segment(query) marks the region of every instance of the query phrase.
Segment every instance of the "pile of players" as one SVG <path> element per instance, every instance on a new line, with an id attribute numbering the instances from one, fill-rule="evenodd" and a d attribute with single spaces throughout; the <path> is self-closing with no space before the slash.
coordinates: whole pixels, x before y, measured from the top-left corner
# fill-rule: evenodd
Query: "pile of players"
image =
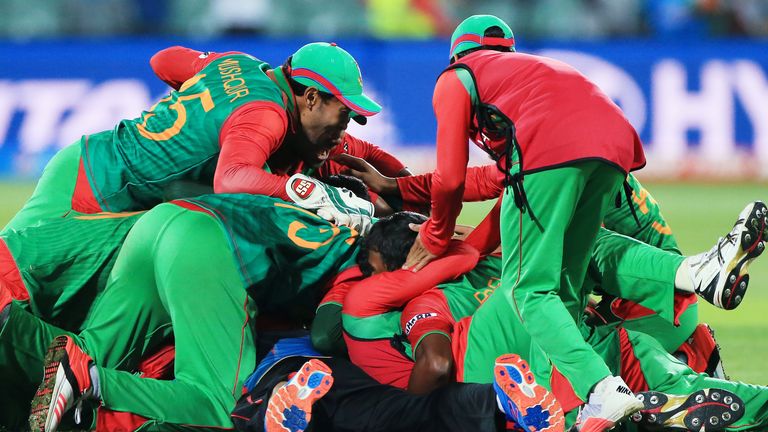
<path id="1" fill-rule="evenodd" d="M 32 197 L 0 234 L 0 420 L 5 428 L 50 431 L 75 428 L 103 430 L 224 429 L 282 431 L 318 430 L 595 431 L 635 427 L 704 431 L 765 429 L 768 424 L 768 388 L 726 380 L 710 328 L 698 322 L 697 298 L 727 310 L 741 304 L 749 282 L 748 265 L 764 251 L 768 210 L 759 200 L 746 205 L 730 232 L 706 252 L 683 257 L 655 201 L 630 172 L 646 164 L 640 140 L 618 107 L 580 73 L 560 61 L 515 52 L 513 31 L 498 17 L 479 14 L 460 23 L 451 40 L 450 64 L 437 80 L 433 103 L 438 123 L 436 172 L 414 177 L 395 157 L 344 132 L 350 119 L 363 123 L 382 108 L 364 94 L 360 70 L 352 56 L 334 43 L 309 43 L 276 68 L 241 52 L 205 53 L 175 46 L 155 54 L 150 66 L 173 90 L 148 111 L 107 131 L 87 136 L 60 151 L 49 163 Z M 463 201 L 493 200 L 497 203 L 477 228 L 455 225 Z M 469 140 L 483 148 L 494 162 L 488 166 L 467 168 Z"/>

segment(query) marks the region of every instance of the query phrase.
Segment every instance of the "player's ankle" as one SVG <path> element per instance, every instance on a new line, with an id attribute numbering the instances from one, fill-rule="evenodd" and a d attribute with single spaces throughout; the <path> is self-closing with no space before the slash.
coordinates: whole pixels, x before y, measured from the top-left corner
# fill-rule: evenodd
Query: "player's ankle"
<path id="1" fill-rule="evenodd" d="M 674 283 L 675 289 L 686 292 L 693 293 L 695 292 L 694 282 L 690 271 L 690 262 L 689 264 L 690 257 L 686 257 L 681 263 L 678 268 L 675 275 L 675 281 Z"/>

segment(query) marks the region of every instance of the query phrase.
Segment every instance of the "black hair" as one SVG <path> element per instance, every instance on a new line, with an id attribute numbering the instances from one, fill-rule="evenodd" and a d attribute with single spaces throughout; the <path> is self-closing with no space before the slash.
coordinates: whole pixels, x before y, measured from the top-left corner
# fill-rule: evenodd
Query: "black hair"
<path id="1" fill-rule="evenodd" d="M 337 174 L 324 177 L 319 180 L 328 185 L 341 188 L 345 188 L 353 193 L 358 197 L 370 202 L 372 201 L 367 187 L 363 181 L 355 177 L 347 175 Z"/>
<path id="2" fill-rule="evenodd" d="M 508 47 L 496 45 L 484 45 L 482 46 L 473 48 L 462 52 L 458 54 L 456 54 L 456 58 L 459 59 L 463 57 L 476 51 L 483 50 L 491 50 L 503 52 L 510 52 L 514 49 L 512 47 Z M 506 38 L 503 30 L 498 26 L 491 26 L 485 30 L 484 37 Z M 454 61 L 452 59 L 451 63 Z"/>
<path id="3" fill-rule="evenodd" d="M 373 226 L 367 235 L 362 238 L 357 259 L 357 263 L 364 275 L 369 276 L 374 272 L 368 261 L 370 251 L 379 252 L 388 271 L 392 271 L 402 267 L 418 233 L 410 229 L 409 224 L 422 224 L 427 220 L 426 216 L 412 212 L 402 211 L 380 219 Z"/>
<path id="4" fill-rule="evenodd" d="M 292 69 L 291 63 L 292 59 L 292 56 L 289 56 L 281 67 L 292 91 L 296 96 L 303 96 L 308 86 L 302 84 L 298 82 L 291 77 L 290 72 Z M 319 96 L 323 102 L 326 102 L 330 99 L 335 97 L 334 95 L 320 90 L 318 89 Z"/>

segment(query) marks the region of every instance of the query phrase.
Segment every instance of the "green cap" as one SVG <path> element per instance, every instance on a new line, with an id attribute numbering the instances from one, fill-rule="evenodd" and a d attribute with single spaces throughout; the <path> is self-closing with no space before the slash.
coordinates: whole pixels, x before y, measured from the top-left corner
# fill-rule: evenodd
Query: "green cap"
<path id="1" fill-rule="evenodd" d="M 372 116 L 381 111 L 381 106 L 363 93 L 363 85 L 360 69 L 354 58 L 346 51 L 334 43 L 315 42 L 305 45 L 293 54 L 291 62 L 291 77 L 296 81 L 306 86 L 316 87 L 321 91 L 332 94 L 358 116 L 353 117 L 360 123 L 365 124 L 365 117 Z"/>
<path id="2" fill-rule="evenodd" d="M 455 55 L 471 49 L 483 46 L 498 46 L 509 47 L 513 52 L 515 42 L 513 33 L 509 25 L 499 18 L 492 15 L 473 15 L 460 23 L 452 34 L 450 54 L 449 58 L 453 58 Z M 485 37 L 484 35 L 486 30 L 494 26 L 499 27 L 503 32 L 504 37 Z"/>

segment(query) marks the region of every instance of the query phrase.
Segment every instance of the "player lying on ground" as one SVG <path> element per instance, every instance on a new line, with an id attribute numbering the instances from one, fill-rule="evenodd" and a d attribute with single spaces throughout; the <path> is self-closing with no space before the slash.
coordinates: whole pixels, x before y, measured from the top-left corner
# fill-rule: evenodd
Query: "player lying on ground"
<path id="1" fill-rule="evenodd" d="M 485 257 L 472 271 L 456 279 L 456 274 L 471 264 L 471 255 L 457 260 L 458 266 L 452 262 L 432 268 L 423 275 L 400 271 L 374 277 L 355 285 L 347 296 L 344 287 L 334 288 L 318 309 L 318 319 L 344 303 L 344 317 L 349 335 L 348 344 L 351 358 L 382 382 L 421 392 L 426 385 L 453 379 L 453 363 L 451 358 L 432 359 L 433 355 L 419 356 L 421 339 L 433 331 L 418 332 L 415 338 L 407 338 L 412 345 L 404 345 L 400 335 L 408 336 L 416 324 L 451 319 L 449 323 L 437 325 L 435 332 L 450 338 L 455 322 L 472 314 L 499 287 L 500 261 L 496 256 Z M 655 324 L 644 326 L 643 331 L 663 342 L 670 341 L 666 331 L 688 311 L 677 301 L 673 301 L 673 290 L 679 274 L 687 270 L 684 257 L 646 245 L 624 236 L 601 229 L 592 259 L 590 279 L 615 295 L 640 300 L 634 308 L 654 313 L 641 318 Z M 376 273 L 397 268 L 414 234 L 399 220 L 400 216 L 382 220 L 366 239 L 360 256 L 364 273 Z M 700 280 L 706 283 L 717 277 L 717 272 L 708 272 L 687 281 L 688 285 Z M 410 374 L 412 353 L 425 362 L 416 362 L 416 368 L 427 368 L 418 373 Z M 432 310 L 412 310 L 413 303 L 429 306 Z M 450 342 L 434 352 L 450 354 Z M 476 244 L 476 230 L 466 238 L 467 243 Z M 403 304 L 407 313 L 402 316 L 402 323 L 392 316 L 399 316 Z M 375 267 L 366 262 L 366 252 L 372 250 L 370 258 Z M 442 282 L 437 290 L 430 290 L 434 281 Z M 419 217 L 413 215 L 402 215 L 418 223 Z M 712 342 L 708 355 L 716 355 Z M 411 298 L 427 290 L 432 294 L 422 294 L 415 299 Z M 697 372 L 706 372 L 706 362 Z M 313 327 L 313 333 L 324 329 Z M 642 328 L 636 321 L 633 328 Z M 436 342 L 447 341 L 441 337 Z M 424 297 L 431 300 L 421 302 Z"/>
<path id="2" fill-rule="evenodd" d="M 12 246 L 2 260 L 0 295 L 4 298 L 0 308 L 4 313 L 2 337 L 4 359 L 0 362 L 5 378 L 0 385 L 8 385 L 8 391 L 1 392 L 7 399 L 3 401 L 0 423 L 13 428 L 22 418 L 26 421 L 29 400 L 34 392 L 35 383 L 42 379 L 42 359 L 48 344 L 63 329 L 57 329 L 38 338 L 28 338 L 28 329 L 36 327 L 36 321 L 21 311 L 24 307 L 45 321 L 57 323 L 65 330 L 79 331 L 81 322 L 85 317 L 95 296 L 102 292 L 118 249 L 128 231 L 141 214 L 109 213 L 86 215 L 71 212 L 67 217 L 51 219 L 34 227 L 6 232 L 0 240 Z M 359 152 L 363 150 L 370 151 L 372 146 L 364 142 L 349 142 L 355 145 L 347 148 Z M 340 166 L 333 166 L 333 161 L 326 161 L 319 171 L 338 171 Z M 334 176 L 323 180 L 339 186 L 350 186 L 348 182 L 341 185 Z M 475 200 L 472 190 L 467 188 L 467 200 Z M 58 244 L 59 248 L 50 248 L 52 242 Z M 61 237 L 63 231 L 74 235 Z M 20 300 L 11 306 L 11 299 Z M 19 266 L 27 270 L 19 273 Z M 413 180 L 419 181 L 418 175 Z"/>
<path id="3" fill-rule="evenodd" d="M 272 69 L 269 65 L 249 55 L 236 52 L 216 54 L 177 50 L 154 57 L 155 71 L 165 80 L 172 83 L 175 90 L 138 118 L 122 121 L 112 130 L 86 136 L 62 150 L 49 162 L 35 191 L 24 207 L 6 226 L 5 230 L 28 226 L 48 217 L 58 217 L 71 210 L 86 213 L 146 210 L 162 202 L 167 188 L 179 181 L 190 181 L 212 186 L 216 193 L 254 193 L 289 199 L 284 189 L 288 176 L 271 174 L 265 164 L 281 145 L 287 133 L 294 134 L 311 155 L 298 162 L 294 156 L 283 153 L 275 165 L 289 165 L 297 172 L 316 169 L 340 141 L 351 117 L 365 123 L 364 117 L 378 113 L 382 108 L 363 93 L 359 68 L 351 55 L 334 44 L 314 43 L 303 46 L 287 60 L 284 66 Z"/>
<path id="4" fill-rule="evenodd" d="M 42 361 L 47 346 L 54 337 L 68 331 L 77 332 L 81 330 L 94 300 L 103 290 L 119 249 L 132 226 L 140 218 L 142 213 L 103 213 L 90 215 L 71 212 L 64 217 L 51 219 L 19 230 L 9 230 L 0 235 L 0 425 L 11 430 L 24 428 L 29 412 L 29 403 L 42 376 Z M 31 329 L 36 327 L 35 316 L 49 323 L 45 333 L 32 337 Z"/>
<path id="5" fill-rule="evenodd" d="M 495 365 L 496 384 L 453 384 L 426 395 L 413 395 L 398 389 L 378 383 L 346 359 L 323 357 L 313 349 L 306 338 L 280 340 L 246 383 L 247 394 L 241 398 L 232 415 L 236 430 L 249 432 L 298 431 L 306 429 L 311 424 L 314 430 L 331 430 L 369 432 L 410 431 L 474 431 L 491 432 L 508 430 L 518 423 L 516 417 L 509 417 L 500 407 L 510 407 L 509 402 L 516 404 L 525 397 L 520 388 L 543 394 L 546 390 L 530 381 L 520 382 L 510 381 L 510 371 L 518 372 L 520 378 L 531 376 L 524 370 L 528 367 L 516 356 L 502 356 Z M 561 412 L 557 418 L 558 426 L 554 424 L 552 430 L 564 430 Z M 553 411 L 557 404 L 550 396 Z M 290 373 L 299 370 L 298 374 L 290 378 Z M 313 386 L 313 375 L 319 385 Z M 326 384 L 332 378 L 332 385 Z"/>
<path id="6" fill-rule="evenodd" d="M 428 389 L 453 379 L 454 371 L 457 379 L 469 382 L 489 382 L 493 379 L 482 369 L 486 365 L 477 359 L 495 349 L 519 352 L 530 362 L 537 381 L 550 387 L 567 412 L 582 404 L 568 383 L 532 341 L 519 322 L 510 324 L 514 317 L 499 318 L 498 313 L 503 297 L 475 288 L 485 281 L 498 282 L 499 262 L 488 258 L 463 278 L 429 291 L 408 303 L 401 314 L 392 308 L 398 304 L 386 303 L 404 297 L 403 288 L 414 289 L 408 281 L 419 282 L 425 278 L 402 270 L 378 275 L 356 284 L 345 298 L 345 310 L 370 312 L 378 306 L 378 314 L 344 316 L 351 359 L 380 380 L 410 375 L 409 388 Z M 633 391 L 654 391 L 675 394 L 675 400 L 686 401 L 682 407 L 664 407 L 654 416 L 649 415 L 660 406 L 654 405 L 670 395 L 649 394 L 645 409 L 642 419 L 651 424 L 683 428 L 696 426 L 709 430 L 745 430 L 764 427 L 768 417 L 768 389 L 710 378 L 696 373 L 673 359 L 655 339 L 643 333 L 609 326 L 593 327 L 582 323 L 582 330 L 595 351 L 600 353 L 612 370 L 627 380 Z M 662 295 L 673 282 L 682 258 L 615 234 L 609 234 L 614 239 L 604 238 L 598 241 L 598 251 L 604 242 L 615 253 L 617 244 L 629 242 L 625 255 L 641 255 L 657 264 L 654 270 L 661 275 L 644 277 L 638 272 L 630 273 L 639 282 L 629 288 L 628 294 L 648 296 L 634 299 L 643 306 L 664 305 Z M 408 246 L 393 247 L 396 238 L 415 236 L 408 228 L 408 223 L 418 222 L 418 218 L 393 216 L 380 221 L 367 238 L 359 259 L 365 259 L 365 247 L 378 251 L 369 259 L 371 268 L 381 271 L 397 269 L 405 259 Z M 715 402 L 726 394 L 733 403 L 730 407 L 716 403 L 717 409 L 702 408 L 697 402 L 710 394 Z M 592 400 L 581 410 L 581 421 L 585 423 L 595 413 Z M 748 232 L 741 220 L 732 232 Z M 405 360 L 415 352 L 415 365 Z M 610 276 L 618 282 L 630 279 Z M 484 300 L 478 309 L 478 293 Z M 369 332 L 379 330 L 379 338 Z M 366 345 L 362 339 L 374 340 Z"/>
<path id="7" fill-rule="evenodd" d="M 71 212 L 64 217 L 48 219 L 32 226 L 8 231 L 0 235 L 0 377 L 0 425 L 17 429 L 20 420 L 27 423 L 30 399 L 42 377 L 42 363 L 45 352 L 52 339 L 65 331 L 80 332 L 95 298 L 102 294 L 115 259 L 126 235 L 144 212 L 83 214 Z M 354 179 L 331 176 L 322 180 L 333 186 L 358 188 L 358 193 L 365 193 L 365 185 Z M 47 327 L 50 331 L 35 338 L 29 337 L 29 328 L 36 328 L 36 321 L 25 310 L 53 326 Z M 340 190 L 328 187 L 335 193 Z"/>
<path id="8" fill-rule="evenodd" d="M 354 264 L 356 231 L 334 225 L 299 207 L 266 196 L 238 195 L 211 195 L 159 205 L 145 214 L 129 233 L 115 263 L 107 288 L 92 310 L 83 333 L 58 337 L 47 353 L 45 378 L 34 401 L 30 422 L 33 430 L 55 430 L 64 413 L 84 399 L 96 399 L 104 409 L 137 414 L 140 424 L 172 427 L 181 424 L 212 428 L 231 427 L 228 415 L 256 358 L 251 323 L 255 310 L 266 313 L 282 310 L 285 314 L 310 314 L 331 278 L 345 277 L 343 270 Z M 172 333 L 175 339 L 176 355 L 173 381 L 142 379 L 131 373 L 138 359 Z M 311 197 L 326 190 L 321 183 L 304 178 L 296 179 L 311 184 Z"/>

